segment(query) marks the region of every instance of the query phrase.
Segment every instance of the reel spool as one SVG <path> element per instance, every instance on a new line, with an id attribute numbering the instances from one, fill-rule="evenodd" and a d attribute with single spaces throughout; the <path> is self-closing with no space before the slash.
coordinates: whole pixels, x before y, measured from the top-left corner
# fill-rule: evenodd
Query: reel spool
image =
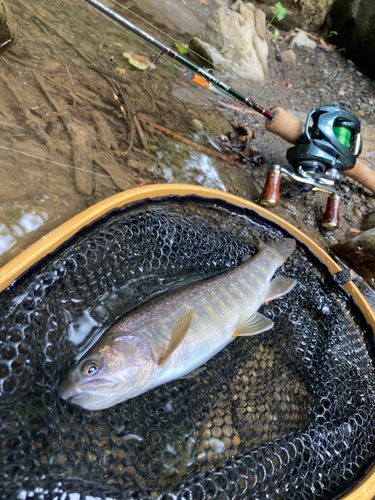
<path id="1" fill-rule="evenodd" d="M 339 106 L 327 105 L 313 111 L 308 115 L 304 129 L 294 146 L 288 149 L 286 156 L 294 171 L 290 171 L 277 165 L 273 166 L 268 172 L 265 186 L 260 199 L 260 205 L 268 207 L 275 206 L 279 200 L 279 190 L 281 177 L 296 184 L 302 191 L 320 191 L 328 193 L 327 207 L 322 220 L 322 226 L 328 229 L 336 229 L 339 224 L 339 215 L 340 199 L 339 192 L 333 187 L 340 178 L 341 173 L 350 170 L 354 166 L 362 148 L 362 139 L 360 133 L 360 121 L 352 114 Z"/>

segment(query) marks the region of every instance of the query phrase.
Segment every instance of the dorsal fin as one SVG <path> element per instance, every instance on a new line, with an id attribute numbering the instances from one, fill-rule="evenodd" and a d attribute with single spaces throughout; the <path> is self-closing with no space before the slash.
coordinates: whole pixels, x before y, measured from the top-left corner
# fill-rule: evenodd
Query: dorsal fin
<path id="1" fill-rule="evenodd" d="M 165 351 L 161 357 L 158 362 L 158 366 L 161 367 L 174 351 L 182 341 L 186 334 L 191 324 L 193 317 L 194 312 L 195 311 L 191 310 L 183 316 L 177 320 L 172 329 L 171 336 L 167 345 Z"/>

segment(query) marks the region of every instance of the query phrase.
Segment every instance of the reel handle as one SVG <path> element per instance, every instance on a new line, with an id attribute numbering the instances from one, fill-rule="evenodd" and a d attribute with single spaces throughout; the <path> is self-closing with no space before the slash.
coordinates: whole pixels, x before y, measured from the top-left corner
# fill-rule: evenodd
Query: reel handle
<path id="1" fill-rule="evenodd" d="M 280 189 L 281 173 L 280 169 L 276 166 L 268 170 L 267 175 L 266 182 L 259 200 L 259 205 L 266 207 L 274 207 L 279 201 L 279 193 Z"/>
<path id="2" fill-rule="evenodd" d="M 375 195 L 375 172 L 365 165 L 359 160 L 357 159 L 355 165 L 352 169 L 342 172 L 347 176 L 357 181 L 362 184 L 365 188 L 369 189 Z"/>
<path id="3" fill-rule="evenodd" d="M 339 210 L 341 202 L 340 198 L 337 194 L 333 194 L 328 197 L 327 202 L 326 210 L 323 216 L 321 223 L 322 227 L 329 229 L 334 229 L 338 228 L 340 221 L 339 214 Z"/>

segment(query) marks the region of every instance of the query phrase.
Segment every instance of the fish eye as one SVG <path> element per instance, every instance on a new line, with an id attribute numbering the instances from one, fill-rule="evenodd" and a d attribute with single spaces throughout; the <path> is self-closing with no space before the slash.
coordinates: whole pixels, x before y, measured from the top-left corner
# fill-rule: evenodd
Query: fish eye
<path id="1" fill-rule="evenodd" d="M 86 362 L 84 366 L 82 368 L 82 373 L 86 376 L 92 376 L 96 374 L 99 369 L 99 368 L 98 364 L 94 361 L 89 360 L 91 361 Z"/>

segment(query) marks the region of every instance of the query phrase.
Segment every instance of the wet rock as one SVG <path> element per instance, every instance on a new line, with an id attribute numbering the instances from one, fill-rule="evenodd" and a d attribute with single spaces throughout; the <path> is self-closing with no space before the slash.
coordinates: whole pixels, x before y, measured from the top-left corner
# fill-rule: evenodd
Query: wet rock
<path id="1" fill-rule="evenodd" d="M 303 48 L 311 50 L 315 50 L 317 46 L 316 42 L 307 36 L 304 32 L 300 31 L 293 37 L 290 44 L 290 48 L 299 47 L 299 48 Z"/>
<path id="2" fill-rule="evenodd" d="M 286 210 L 289 213 L 293 215 L 297 215 L 297 211 L 296 207 L 292 204 L 287 202 L 283 202 L 282 205 Z"/>
<path id="3" fill-rule="evenodd" d="M 265 15 L 261 10 L 257 9 L 250 3 L 244 4 L 241 0 L 237 0 L 229 9 L 223 6 L 213 13 L 212 17 L 207 23 L 203 33 L 198 37 L 193 38 L 189 47 L 203 56 L 214 64 L 232 70 L 241 78 L 256 81 L 264 81 L 268 70 L 268 46 L 266 36 L 266 30 Z"/>
<path id="4" fill-rule="evenodd" d="M 9 16 L 9 10 L 5 6 L 4 1 L 0 0 L 0 50 L 6 46 L 12 41 L 13 37 L 13 32 Z"/>
<path id="5" fill-rule="evenodd" d="M 294 51 L 292 50 L 288 50 L 281 53 L 284 60 L 285 61 L 293 64 L 294 66 L 296 63 L 296 55 Z"/>
<path id="6" fill-rule="evenodd" d="M 373 208 L 375 208 L 375 198 L 371 197 L 368 197 L 366 201 L 367 201 L 368 205 Z"/>
<path id="7" fill-rule="evenodd" d="M 366 215 L 361 222 L 361 229 L 364 230 L 374 229 L 375 227 L 375 212 L 373 212 Z"/>
<path id="8" fill-rule="evenodd" d="M 354 211 L 355 216 L 360 219 L 364 216 L 363 215 L 360 209 L 359 208 L 355 208 Z"/>
<path id="9" fill-rule="evenodd" d="M 335 0 L 284 0 L 280 3 L 286 8 L 286 14 L 283 20 L 281 21 L 274 20 L 272 24 L 283 29 L 288 30 L 297 27 L 311 31 L 314 31 L 321 27 L 334 1 Z M 267 14 L 267 19 L 272 19 L 275 11 L 275 0 L 252 0 L 255 5 L 263 10 Z"/>
<path id="10" fill-rule="evenodd" d="M 375 229 L 371 229 L 365 231 L 349 240 L 343 243 L 340 243 L 330 247 L 330 251 L 335 255 L 349 267 L 353 269 L 358 275 L 362 276 L 365 281 L 371 286 L 373 278 L 375 275 Z"/>

